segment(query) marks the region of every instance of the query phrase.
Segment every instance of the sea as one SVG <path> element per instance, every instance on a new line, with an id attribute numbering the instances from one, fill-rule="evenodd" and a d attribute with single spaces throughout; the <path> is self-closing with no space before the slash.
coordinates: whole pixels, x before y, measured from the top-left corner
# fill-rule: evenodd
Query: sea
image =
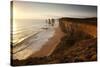
<path id="1" fill-rule="evenodd" d="M 54 36 L 55 32 L 55 27 L 56 29 L 59 25 L 58 20 L 56 20 L 54 26 L 51 25 L 47 23 L 46 19 L 15 19 L 14 21 L 13 19 L 12 26 L 12 33 L 11 31 L 12 35 L 12 42 L 11 40 L 12 44 L 10 45 L 14 46 L 12 48 L 13 59 L 17 59 L 20 60 L 28 58 L 29 56 L 37 51 L 39 51 L 50 38 Z"/>

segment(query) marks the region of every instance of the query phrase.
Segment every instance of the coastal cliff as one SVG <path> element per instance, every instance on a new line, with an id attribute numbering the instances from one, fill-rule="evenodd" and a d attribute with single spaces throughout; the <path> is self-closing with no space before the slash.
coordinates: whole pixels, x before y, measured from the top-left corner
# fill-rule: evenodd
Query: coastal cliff
<path id="1" fill-rule="evenodd" d="M 96 61 L 97 59 L 97 19 L 95 18 L 87 18 L 83 19 L 73 18 L 69 18 L 63 17 L 65 18 L 60 18 L 59 21 L 59 25 L 60 29 L 59 30 L 64 33 L 64 35 L 61 39 L 60 42 L 55 48 L 51 55 L 42 57 L 33 57 L 35 58 L 31 57 L 30 58 L 23 60 L 12 60 L 11 59 L 12 63 L 11 65 L 15 66 L 20 65 L 29 65 L 44 64 L 49 64 L 62 63 L 81 62 L 92 61 Z M 61 35 L 63 35 L 62 33 Z"/>
<path id="2" fill-rule="evenodd" d="M 96 37 L 97 35 L 97 18 L 81 18 L 83 19 L 77 18 L 67 18 L 63 17 L 65 18 L 61 18 L 59 19 L 61 30 L 62 28 L 62 31 L 66 33 L 73 32 L 73 31 L 76 32 L 80 31 L 91 35 L 92 36 Z"/>

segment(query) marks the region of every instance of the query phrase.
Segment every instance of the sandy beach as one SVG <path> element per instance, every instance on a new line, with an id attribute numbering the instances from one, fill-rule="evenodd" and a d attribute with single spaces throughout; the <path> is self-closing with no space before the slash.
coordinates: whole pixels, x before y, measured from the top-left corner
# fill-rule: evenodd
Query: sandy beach
<path id="1" fill-rule="evenodd" d="M 46 42 L 44 46 L 38 51 L 31 55 L 31 57 L 40 57 L 47 56 L 51 55 L 51 54 L 58 44 L 59 44 L 60 40 L 64 35 L 64 34 L 59 27 L 57 28 L 55 28 L 55 33 L 53 37 L 48 40 L 48 42 Z"/>
<path id="2" fill-rule="evenodd" d="M 62 32 L 60 27 L 58 23 L 56 24 L 54 24 L 56 25 L 52 27 L 52 26 L 47 29 L 45 29 L 39 33 L 34 36 L 32 36 L 28 38 L 24 41 L 21 42 L 19 46 L 17 46 L 13 49 L 14 50 L 12 51 L 16 53 L 13 53 L 13 59 L 20 59 L 18 60 L 26 59 L 30 57 L 42 57 L 51 55 L 51 54 L 59 43 L 60 43 L 61 38 L 64 36 L 64 33 Z"/>

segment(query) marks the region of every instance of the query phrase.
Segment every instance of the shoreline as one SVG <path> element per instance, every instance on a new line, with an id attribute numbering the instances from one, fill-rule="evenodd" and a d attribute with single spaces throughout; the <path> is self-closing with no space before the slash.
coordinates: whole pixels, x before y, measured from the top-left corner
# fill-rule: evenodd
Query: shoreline
<path id="1" fill-rule="evenodd" d="M 55 27 L 55 32 L 54 36 L 47 41 L 41 49 L 30 56 L 30 57 L 34 58 L 32 57 L 40 57 L 47 56 L 51 55 L 54 50 L 58 44 L 59 44 L 61 39 L 64 35 L 64 34 L 61 30 L 59 26 L 56 28 Z"/>
<path id="2" fill-rule="evenodd" d="M 17 58 L 16 57 L 17 57 L 17 55 L 21 54 L 22 55 L 23 53 L 28 54 L 26 52 L 27 49 L 29 48 L 30 46 L 31 48 L 29 49 L 29 52 L 31 50 L 31 52 L 30 52 L 31 54 L 26 57 L 26 55 L 23 55 L 23 57 L 26 57 L 26 58 L 23 59 L 18 59 L 18 60 L 24 60 L 24 59 L 27 59 L 31 57 L 35 58 L 34 57 L 44 57 L 44 56 L 48 56 L 51 55 L 55 48 L 56 48 L 56 46 L 59 44 L 60 40 L 64 36 L 64 33 L 61 30 L 59 26 L 58 27 L 54 28 L 55 31 L 52 37 L 48 39 L 48 41 L 46 41 L 40 49 L 34 52 L 34 51 L 32 52 L 32 50 L 34 50 L 34 48 L 33 49 L 31 49 L 32 47 L 31 46 L 33 45 L 29 45 L 29 47 L 26 47 L 26 49 L 23 50 L 20 52 L 13 55 L 13 58 L 14 58 L 14 56 L 16 56 L 15 59 L 12 60 L 16 60 Z M 43 38 L 44 36 L 42 36 Z M 23 51 L 25 51 L 23 52 Z M 32 38 L 32 37 L 31 37 Z M 34 45 L 34 44 L 33 44 Z M 19 58 L 20 58 L 20 57 Z"/>

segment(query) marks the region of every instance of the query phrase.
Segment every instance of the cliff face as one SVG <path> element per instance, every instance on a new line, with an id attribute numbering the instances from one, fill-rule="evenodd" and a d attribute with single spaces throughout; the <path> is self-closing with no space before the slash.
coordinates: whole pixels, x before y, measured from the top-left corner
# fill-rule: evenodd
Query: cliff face
<path id="1" fill-rule="evenodd" d="M 73 31 L 74 33 L 79 31 L 89 34 L 94 37 L 97 37 L 97 22 L 96 18 L 82 19 L 77 19 L 73 18 L 75 19 L 71 18 L 60 18 L 59 20 L 60 24 L 59 22 L 61 28 L 63 32 L 71 34 Z"/>
<path id="2" fill-rule="evenodd" d="M 97 37 L 96 33 L 97 35 L 97 29 L 96 31 L 97 26 L 96 23 L 97 23 L 95 19 L 94 20 L 90 20 L 90 18 L 88 19 L 77 19 L 73 18 L 75 19 L 69 18 L 62 18 L 60 19 L 59 20 L 59 25 L 61 29 L 62 33 L 63 31 L 65 35 L 61 38 L 60 42 L 55 49 L 51 55 L 43 57 L 30 58 L 23 60 L 12 60 L 12 64 L 13 66 L 20 65 L 30 65 L 45 64 L 50 64 L 61 63 L 65 63 L 80 62 L 95 61 L 97 60 Z"/>
<path id="3" fill-rule="evenodd" d="M 60 43 L 57 48 L 56 48 L 54 52 L 51 56 L 56 57 L 56 58 L 59 57 L 60 59 L 59 63 L 60 62 L 62 63 L 67 62 L 81 62 L 92 61 L 96 61 L 97 59 L 97 27 L 96 22 L 97 24 L 96 20 L 93 19 L 93 22 L 91 17 L 91 21 L 89 17 L 89 20 L 85 19 L 76 19 L 63 18 L 59 19 L 59 24 L 61 29 L 66 35 L 62 38 Z M 59 55 L 60 54 L 62 55 Z"/>
<path id="4" fill-rule="evenodd" d="M 62 39 L 64 40 L 61 40 L 61 42 L 60 46 L 61 44 L 63 48 L 61 48 L 61 46 L 57 48 L 58 49 L 54 51 L 55 53 L 58 52 L 59 49 L 59 52 L 65 48 L 65 46 L 69 48 L 67 48 L 62 52 L 64 52 L 64 56 L 65 58 L 61 61 L 64 62 L 78 62 L 82 61 L 80 62 L 85 61 L 96 61 L 97 59 L 97 20 L 94 18 L 84 19 L 66 18 L 63 18 L 59 19 L 59 21 L 60 27 L 65 34 L 66 32 L 66 36 Z"/>

